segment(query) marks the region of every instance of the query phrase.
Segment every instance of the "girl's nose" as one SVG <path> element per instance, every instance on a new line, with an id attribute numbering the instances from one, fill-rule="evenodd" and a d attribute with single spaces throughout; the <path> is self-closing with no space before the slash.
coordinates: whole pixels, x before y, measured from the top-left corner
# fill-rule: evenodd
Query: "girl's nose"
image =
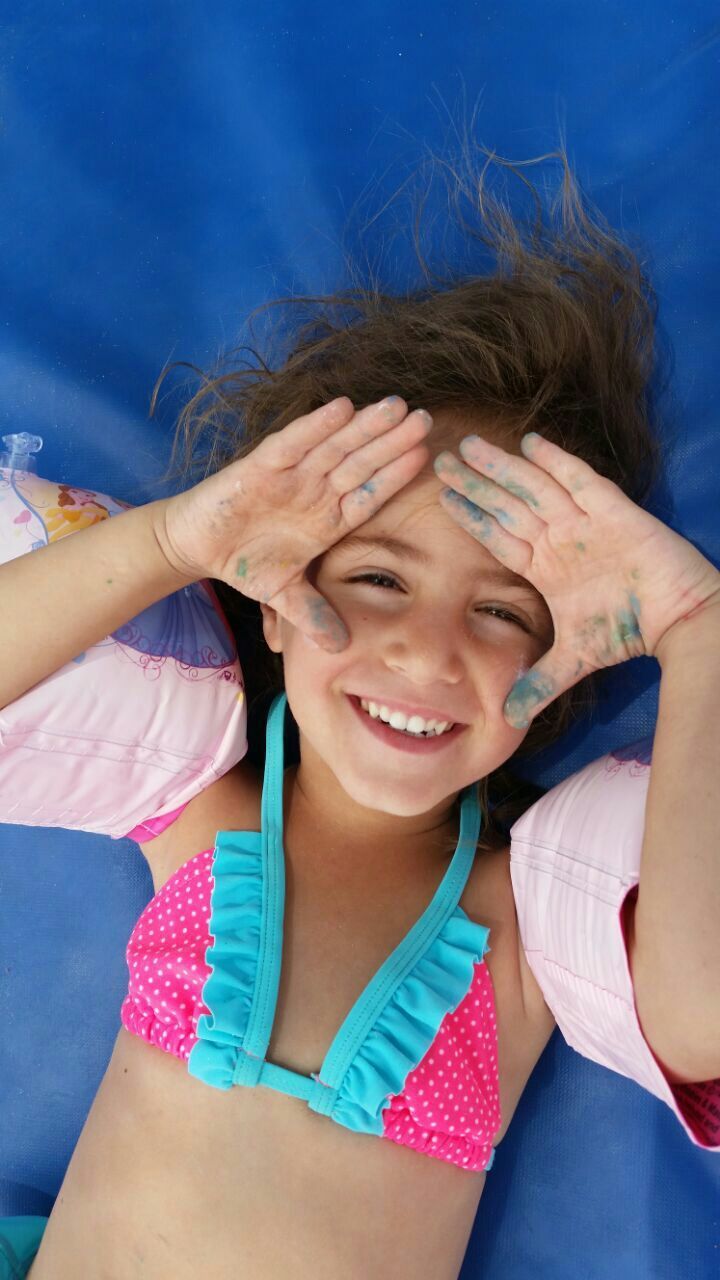
<path id="1" fill-rule="evenodd" d="M 457 684 L 464 676 L 464 664 L 456 626 L 449 624 L 446 609 L 441 616 L 437 611 L 422 617 L 417 613 L 398 624 L 387 637 L 384 649 L 384 657 L 389 669 L 402 674 L 410 681 L 419 686 L 441 683 Z"/>

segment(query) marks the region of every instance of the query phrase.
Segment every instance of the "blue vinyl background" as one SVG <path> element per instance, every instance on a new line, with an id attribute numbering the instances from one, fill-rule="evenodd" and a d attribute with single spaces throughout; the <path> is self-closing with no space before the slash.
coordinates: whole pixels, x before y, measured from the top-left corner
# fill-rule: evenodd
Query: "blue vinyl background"
<path id="1" fill-rule="evenodd" d="M 720 566 L 718 359 L 720 331 L 718 97 L 720 18 L 711 4 L 612 0 L 392 5 L 375 0 L 341 11 L 329 2 L 268 0 L 256 9 L 224 0 L 86 5 L 38 0 L 12 9 L 5 1 L 0 15 L 0 434 L 25 429 L 43 436 L 40 473 L 140 504 L 160 495 L 156 483 L 169 458 L 173 398 L 148 421 L 151 388 L 168 359 L 185 359 L 206 368 L 227 347 L 246 340 L 245 316 L 266 298 L 332 291 L 346 284 L 342 245 L 363 244 L 363 252 L 382 255 L 387 286 L 400 287 L 417 272 L 397 204 L 375 217 L 417 164 L 424 143 L 438 151 L 457 145 L 452 122 L 478 105 L 476 138 L 512 160 L 552 151 L 562 129 L 578 179 L 612 223 L 643 246 L 660 302 L 660 323 L 674 351 L 675 447 L 663 517 Z M 555 1033 L 532 1078 L 489 1178 L 463 1270 L 462 1280 L 706 1280 L 720 1273 L 720 1160 L 692 1146 L 667 1108 L 631 1082 L 578 1057 Z M 138 846 L 90 835 L 0 826 L 0 1214 L 49 1212 L 112 1049 L 126 981 L 124 945 L 153 888 Z M 641 658 L 609 673 L 609 700 L 590 727 L 584 723 L 526 773 L 548 787 L 610 748 L 652 733 L 657 706 L 658 664 Z"/>

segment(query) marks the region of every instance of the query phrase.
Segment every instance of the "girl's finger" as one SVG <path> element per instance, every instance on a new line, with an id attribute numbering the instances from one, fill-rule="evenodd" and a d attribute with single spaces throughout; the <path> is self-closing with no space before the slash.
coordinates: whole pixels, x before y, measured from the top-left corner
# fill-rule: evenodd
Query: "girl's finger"
<path id="1" fill-rule="evenodd" d="M 526 461 L 477 436 L 468 436 L 460 442 L 459 451 L 464 460 L 479 472 L 486 474 L 501 488 L 521 502 L 537 516 L 547 523 L 563 518 L 577 517 L 585 510 L 573 501 L 573 497 L 559 481 L 541 468 L 545 452 L 542 448 L 533 449 L 533 461 Z"/>
<path id="2" fill-rule="evenodd" d="M 340 500 L 341 515 L 349 528 L 354 529 L 367 520 L 421 471 L 429 459 L 429 452 L 425 444 L 418 444 L 374 473 L 366 482 L 343 496 Z"/>
<path id="3" fill-rule="evenodd" d="M 322 441 L 336 433 L 353 417 L 355 411 L 351 400 L 345 395 L 309 413 L 296 419 L 282 429 L 264 437 L 256 449 L 263 448 L 263 457 L 268 465 L 283 469 L 297 465 L 309 451 L 317 447 Z"/>
<path id="4" fill-rule="evenodd" d="M 303 470 L 315 476 L 326 476 L 343 462 L 347 456 L 398 425 L 408 416 L 407 403 L 399 397 L 390 397 L 381 402 L 368 406 L 356 412 L 351 420 L 334 434 L 324 439 L 302 459 Z"/>
<path id="5" fill-rule="evenodd" d="M 535 515 L 527 503 L 501 487 L 497 483 L 458 461 L 450 451 L 443 451 L 434 459 L 433 468 L 437 476 L 447 485 L 497 520 L 500 525 L 517 536 L 530 540 L 538 537 L 545 527 L 545 522 Z"/>
<path id="6" fill-rule="evenodd" d="M 532 668 L 518 677 L 507 695 L 503 708 L 504 719 L 512 728 L 526 729 L 532 721 L 563 692 L 575 686 L 582 679 L 590 673 L 590 669 L 569 649 L 564 649 L 556 642 L 552 649 Z"/>
<path id="7" fill-rule="evenodd" d="M 345 625 L 326 599 L 306 581 L 289 585 L 266 602 L 313 642 L 317 647 L 332 653 L 339 652 L 348 646 L 349 636 Z"/>
<path id="8" fill-rule="evenodd" d="M 600 475 L 586 462 L 536 433 L 528 433 L 522 438 L 520 446 L 524 454 L 535 468 L 541 468 L 567 492 L 578 507 L 589 516 L 607 512 L 608 498 L 614 495 L 625 499 L 625 495 L 614 482 Z"/>
<path id="9" fill-rule="evenodd" d="M 530 544 L 502 529 L 497 520 L 451 489 L 443 489 L 439 496 L 439 502 L 462 527 L 490 551 L 492 555 L 513 572 L 528 579 L 531 567 L 533 552 Z"/>
<path id="10" fill-rule="evenodd" d="M 432 425 L 432 417 L 423 410 L 417 410 L 410 414 L 399 424 L 368 443 L 355 449 L 329 474 L 328 479 L 337 493 L 345 493 L 361 485 L 372 478 L 378 471 L 417 444 L 425 440 Z"/>

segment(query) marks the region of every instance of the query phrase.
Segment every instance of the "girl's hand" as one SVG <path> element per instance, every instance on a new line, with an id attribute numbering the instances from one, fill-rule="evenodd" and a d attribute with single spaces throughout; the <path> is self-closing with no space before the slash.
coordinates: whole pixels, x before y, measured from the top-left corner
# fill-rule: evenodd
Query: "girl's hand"
<path id="1" fill-rule="evenodd" d="M 523 729 L 550 703 L 593 671 L 642 655 L 654 656 L 672 628 L 695 611 L 713 605 L 720 609 L 720 572 L 693 545 L 630 500 L 615 483 L 597 474 L 590 465 L 533 432 L 522 437 L 522 459 L 473 435 L 465 438 L 458 447 L 467 467 L 446 450 L 435 459 L 434 471 L 449 486 L 440 495 L 441 505 L 501 563 L 531 582 L 545 599 L 554 621 L 555 636 L 552 648 L 513 685 L 503 707 L 507 723 Z"/>
<path id="2" fill-rule="evenodd" d="M 263 438 L 254 450 L 181 494 L 159 503 L 155 531 L 167 559 L 183 576 L 222 580 L 245 595 L 268 604 L 322 648 L 335 653 L 348 645 L 349 637 L 341 619 L 307 579 L 306 570 L 311 561 L 364 522 L 419 473 L 430 457 L 424 442 L 433 420 L 423 409 L 409 413 L 405 402 L 396 396 L 356 412 L 349 398 L 343 396 Z"/>

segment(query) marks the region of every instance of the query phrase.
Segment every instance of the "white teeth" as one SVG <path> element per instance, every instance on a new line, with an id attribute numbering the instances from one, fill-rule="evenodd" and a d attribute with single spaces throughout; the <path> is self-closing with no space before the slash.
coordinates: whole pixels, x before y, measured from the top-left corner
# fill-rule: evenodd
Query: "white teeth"
<path id="1" fill-rule="evenodd" d="M 360 702 L 363 709 L 369 713 L 372 718 L 380 718 L 395 729 L 414 734 L 422 733 L 440 735 L 454 726 L 454 722 L 443 722 L 432 719 L 426 721 L 419 714 L 408 717 L 403 713 L 398 711 L 391 712 L 387 706 L 360 698 Z"/>

